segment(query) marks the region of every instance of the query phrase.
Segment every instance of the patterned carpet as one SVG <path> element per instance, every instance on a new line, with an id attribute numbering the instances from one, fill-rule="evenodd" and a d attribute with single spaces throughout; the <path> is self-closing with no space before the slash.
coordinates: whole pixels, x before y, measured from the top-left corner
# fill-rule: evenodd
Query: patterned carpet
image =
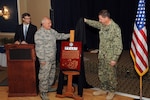
<path id="1" fill-rule="evenodd" d="M 133 66 L 133 63 L 129 53 L 129 51 L 123 51 L 118 62 L 117 72 L 118 80 L 118 84 L 117 91 L 119 92 L 131 94 L 140 96 L 138 95 L 140 95 L 140 88 L 139 90 L 140 84 L 139 84 L 140 82 L 139 77 L 135 70 Z M 100 87 L 100 82 L 97 75 L 97 66 L 98 62 L 97 58 L 97 54 L 91 54 L 87 52 L 85 54 L 85 59 L 87 60 L 84 60 L 85 62 L 86 80 L 87 78 L 88 83 L 95 87 Z M 143 77 L 143 97 L 145 97 L 150 98 L 150 69 Z"/>
<path id="2" fill-rule="evenodd" d="M 7 78 L 8 78 L 7 71 L 7 67 L 1 67 L 0 65 L 0 86 L 7 85 L 8 85 Z"/>
<path id="3" fill-rule="evenodd" d="M 130 56 L 129 51 L 123 51 L 118 63 L 117 72 L 118 79 L 118 83 L 117 92 L 127 93 L 129 94 L 138 95 L 139 97 L 140 93 L 139 84 L 140 83 L 138 74 L 135 71 L 132 60 Z M 92 54 L 88 52 L 85 52 L 84 57 L 85 67 L 86 79 L 88 83 L 94 87 L 100 87 L 100 82 L 98 78 L 97 71 L 97 65 L 98 63 L 97 54 Z M 150 69 L 143 77 L 143 94 L 142 92 L 144 98 L 145 97 L 150 98 Z M 0 68 L 0 86 L 4 85 L 8 85 L 7 74 L 7 68 L 1 67 Z M 57 75 L 56 75 L 57 78 L 59 76 Z M 56 73 L 58 74 L 58 72 Z M 150 58 L 150 55 L 149 56 Z"/>

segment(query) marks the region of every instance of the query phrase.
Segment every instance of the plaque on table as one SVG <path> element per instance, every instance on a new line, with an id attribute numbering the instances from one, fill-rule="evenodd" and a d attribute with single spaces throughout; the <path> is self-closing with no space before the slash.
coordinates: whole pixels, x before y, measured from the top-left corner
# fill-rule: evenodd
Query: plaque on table
<path id="1" fill-rule="evenodd" d="M 80 71 L 81 56 L 81 52 L 82 48 L 81 42 L 62 42 L 61 45 L 61 49 L 60 62 L 60 66 L 61 70 L 67 70 Z"/>

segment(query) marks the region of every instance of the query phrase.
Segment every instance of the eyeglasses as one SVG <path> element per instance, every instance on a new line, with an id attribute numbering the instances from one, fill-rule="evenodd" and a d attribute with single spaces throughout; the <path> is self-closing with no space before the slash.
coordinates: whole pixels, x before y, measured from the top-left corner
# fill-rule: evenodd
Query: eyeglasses
<path id="1" fill-rule="evenodd" d="M 28 20 L 32 18 L 23 18 Z"/>

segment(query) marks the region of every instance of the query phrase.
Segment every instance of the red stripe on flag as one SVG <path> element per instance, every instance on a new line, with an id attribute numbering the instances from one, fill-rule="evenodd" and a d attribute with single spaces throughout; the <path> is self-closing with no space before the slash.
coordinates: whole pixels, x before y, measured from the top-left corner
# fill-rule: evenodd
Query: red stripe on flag
<path id="1" fill-rule="evenodd" d="M 141 43 L 140 45 L 144 52 L 147 57 L 148 57 L 148 52 L 143 44 Z M 147 44 L 147 38 L 144 31 L 142 30 L 140 30 L 140 32 L 144 39 Z"/>
<path id="2" fill-rule="evenodd" d="M 135 51 L 135 53 L 133 51 L 131 47 L 131 49 L 134 57 L 135 58 L 135 55 L 138 56 L 142 63 L 146 69 L 148 67 L 144 59 L 143 58 L 142 55 L 139 53 L 139 51 L 137 50 L 134 40 L 132 40 L 132 44 L 133 44 Z M 138 37 L 135 31 L 134 31 L 133 35 L 134 34 L 135 38 L 140 47 L 142 48 L 146 56 L 147 56 L 148 53 L 141 41 Z M 136 60 L 136 59 L 135 59 L 135 67 L 140 71 L 141 74 L 143 71 L 141 68 L 138 64 Z M 145 31 L 141 31 L 141 33 L 145 34 L 143 32 Z M 146 35 L 142 35 L 144 38 Z M 146 38 L 145 40 L 147 40 Z M 137 53 L 135 54 L 135 53 Z"/>
<path id="3" fill-rule="evenodd" d="M 143 71 L 140 66 L 136 63 L 137 64 L 135 64 L 137 68 L 140 72 L 141 74 Z"/>
<path id="4" fill-rule="evenodd" d="M 148 53 L 146 49 L 145 50 L 145 46 L 142 44 L 141 40 L 137 37 L 137 33 L 136 35 L 134 30 L 134 34 L 137 41 L 139 45 L 142 49 L 146 56 L 148 57 Z M 136 50 L 137 54 L 140 59 L 141 61 L 142 59 L 142 63 L 144 63 L 145 68 L 147 65 L 145 62 L 145 61 L 142 56 L 141 54 L 140 56 L 139 50 L 138 52 L 137 48 L 135 48 Z M 134 47 L 135 47 L 135 43 L 134 42 Z M 143 34 L 144 34 L 144 33 L 143 32 Z"/>
<path id="5" fill-rule="evenodd" d="M 139 57 L 139 55 L 141 59 L 141 57 L 139 53 L 136 48 L 135 49 L 136 53 L 136 54 L 133 52 L 132 48 L 131 48 L 133 56 L 134 56 L 135 61 L 135 65 L 140 72 L 142 73 L 143 72 L 140 66 L 137 64 L 135 56 L 136 55 Z M 133 40 L 132 42 L 134 46 L 135 47 L 135 44 Z M 144 62 L 145 62 L 145 61 L 144 60 Z"/>
<path id="6" fill-rule="evenodd" d="M 148 51 L 146 49 L 145 46 L 142 44 L 141 40 L 137 37 L 137 35 L 134 30 L 134 32 L 135 37 L 139 45 L 142 49 L 145 54 L 148 57 Z M 134 42 L 134 47 L 136 47 Z M 142 33 L 143 31 L 141 31 Z M 145 40 L 147 40 L 146 38 Z M 142 35 L 145 36 L 145 35 Z M 136 51 L 137 51 L 137 48 Z M 144 34 L 144 33 L 143 33 Z"/>
<path id="7" fill-rule="evenodd" d="M 147 51 L 141 41 L 138 37 L 135 31 L 134 30 L 134 34 L 137 41 L 139 45 L 143 50 L 143 51 Z"/>
<path id="8" fill-rule="evenodd" d="M 147 65 L 141 54 L 140 54 L 138 50 L 136 53 L 139 58 L 144 66 L 146 69 L 147 67 Z"/>
<path id="9" fill-rule="evenodd" d="M 146 42 L 147 42 L 147 37 L 144 31 L 142 30 L 140 30 L 140 32 Z"/>

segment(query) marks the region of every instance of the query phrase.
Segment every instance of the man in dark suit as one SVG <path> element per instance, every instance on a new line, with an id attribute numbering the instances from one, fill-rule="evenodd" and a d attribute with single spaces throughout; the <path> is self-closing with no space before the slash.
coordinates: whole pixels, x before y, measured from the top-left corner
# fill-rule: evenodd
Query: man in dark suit
<path id="1" fill-rule="evenodd" d="M 17 44 L 35 44 L 34 39 L 34 35 L 37 30 L 37 27 L 35 25 L 31 24 L 31 17 L 29 13 L 23 13 L 22 16 L 22 24 L 18 25 L 16 29 L 16 32 L 14 38 L 14 43 Z M 36 71 L 36 81 L 37 85 L 36 83 L 37 87 L 37 91 L 38 89 L 38 83 L 39 85 L 38 81 L 39 83 L 38 79 L 39 67 L 39 62 L 37 56 L 36 59 L 35 63 Z"/>
<path id="2" fill-rule="evenodd" d="M 22 22 L 23 20 L 22 24 L 18 25 L 16 31 L 14 38 L 15 44 L 34 44 L 34 35 L 37 30 L 37 27 L 35 25 L 31 24 L 31 18 L 29 13 L 25 13 L 23 14 L 22 15 Z"/>

